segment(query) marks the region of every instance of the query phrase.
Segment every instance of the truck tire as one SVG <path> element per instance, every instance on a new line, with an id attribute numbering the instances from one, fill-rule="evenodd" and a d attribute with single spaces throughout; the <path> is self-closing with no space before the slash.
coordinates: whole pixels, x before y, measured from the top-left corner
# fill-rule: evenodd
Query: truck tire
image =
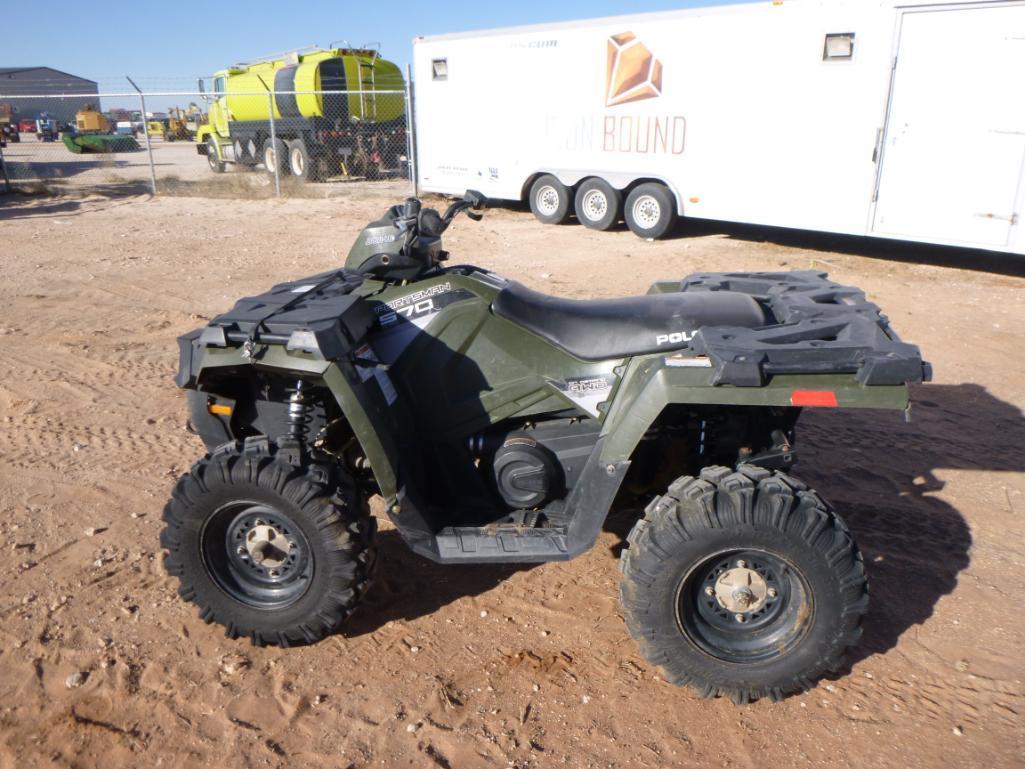
<path id="1" fill-rule="evenodd" d="M 217 144 L 213 137 L 207 138 L 207 150 L 206 154 L 209 166 L 214 173 L 224 173 L 226 164 L 220 160 Z"/>
<path id="2" fill-rule="evenodd" d="M 653 500 L 631 532 L 621 559 L 621 598 L 627 625 L 646 659 L 662 667 L 672 684 L 693 686 L 703 697 L 728 695 L 740 704 L 766 696 L 777 700 L 791 692 L 810 689 L 817 677 L 840 667 L 846 649 L 858 641 L 869 598 L 863 560 L 844 523 L 816 493 L 788 475 L 744 464 L 737 470 L 721 467 L 705 468 L 698 477 L 682 477 L 671 485 L 666 494 Z"/>
<path id="3" fill-rule="evenodd" d="M 592 177 L 581 183 L 577 190 L 575 197 L 575 211 L 578 221 L 590 228 L 603 231 L 612 228 L 619 219 L 622 205 L 622 194 L 603 179 L 596 177 Z"/>
<path id="4" fill-rule="evenodd" d="M 289 170 L 291 175 L 304 182 L 315 180 L 318 175 L 319 164 L 316 158 L 311 157 L 303 140 L 297 139 L 287 142 Z"/>
<path id="5" fill-rule="evenodd" d="M 201 620 L 224 625 L 227 637 L 247 636 L 253 644 L 286 646 L 316 642 L 337 629 L 351 613 L 369 585 L 374 563 L 375 520 L 370 516 L 364 497 L 334 462 L 286 457 L 267 438 L 250 438 L 243 442 L 226 443 L 196 463 L 177 483 L 163 513 L 164 528 L 160 538 L 166 571 L 179 579 L 179 595 L 198 606 Z"/>
<path id="6" fill-rule="evenodd" d="M 674 196 L 665 185 L 655 182 L 648 182 L 635 187 L 627 196 L 624 213 L 625 220 L 630 230 L 638 236 L 650 240 L 660 239 L 670 231 L 676 220 L 676 209 Z"/>
<path id="7" fill-rule="evenodd" d="M 572 195 L 565 185 L 552 175 L 546 174 L 538 178 L 531 187 L 529 195 L 529 203 L 531 211 L 540 222 L 547 224 L 564 224 L 570 216 Z"/>
<path id="8" fill-rule="evenodd" d="M 273 177 L 275 173 L 275 161 L 277 164 L 277 168 L 279 175 L 287 175 L 289 171 L 288 166 L 288 154 L 286 146 L 283 140 L 279 139 L 272 140 L 268 138 L 264 143 L 261 152 L 261 157 L 268 174 Z"/>

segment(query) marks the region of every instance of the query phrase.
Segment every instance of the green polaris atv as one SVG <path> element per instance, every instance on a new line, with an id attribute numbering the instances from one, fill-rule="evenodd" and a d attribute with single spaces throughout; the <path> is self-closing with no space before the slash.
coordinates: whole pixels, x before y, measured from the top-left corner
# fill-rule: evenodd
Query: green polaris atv
<path id="1" fill-rule="evenodd" d="M 626 623 L 646 658 L 664 668 L 670 681 L 743 701 L 807 688 L 857 641 L 868 598 L 863 560 L 843 521 L 818 494 L 790 475 L 796 423 L 803 407 L 909 408 L 907 385 L 931 375 L 916 346 L 903 343 L 861 291 L 830 282 L 822 272 L 703 273 L 655 283 L 644 297 L 578 301 L 545 295 L 477 266 L 447 266 L 440 236 L 461 210 L 479 220 L 484 198 L 470 191 L 442 215 L 411 198 L 365 228 L 339 270 L 275 286 L 180 338 L 179 386 L 188 390 L 190 425 L 210 450 L 177 484 L 164 513 L 165 566 L 203 618 L 257 644 L 310 644 L 335 631 L 356 607 L 373 575 L 375 527 L 367 497 L 380 493 L 391 521 L 413 552 L 441 563 L 539 562 L 571 559 L 593 546 L 614 501 L 648 503 L 623 552 L 621 597 Z"/>

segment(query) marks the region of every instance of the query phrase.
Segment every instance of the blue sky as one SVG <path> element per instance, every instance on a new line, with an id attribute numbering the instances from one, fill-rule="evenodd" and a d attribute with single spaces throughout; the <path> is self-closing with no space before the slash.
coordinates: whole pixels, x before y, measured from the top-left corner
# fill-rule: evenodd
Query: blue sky
<path id="1" fill-rule="evenodd" d="M 144 90 L 194 90 L 197 78 L 234 63 L 277 52 L 345 39 L 354 45 L 370 42 L 380 43 L 383 56 L 404 66 L 409 60 L 413 36 L 431 34 L 728 3 L 724 0 L 514 0 L 510 2 L 426 2 L 366 0 L 355 2 L 264 0 L 225 3 L 105 2 L 92 6 L 79 0 L 17 2 L 2 0 L 0 66 L 48 66 L 97 81 L 102 91 L 127 91 L 126 75 L 131 75 Z M 163 100 L 153 99 L 155 108 L 167 107 Z M 104 109 L 117 105 L 104 100 Z"/>

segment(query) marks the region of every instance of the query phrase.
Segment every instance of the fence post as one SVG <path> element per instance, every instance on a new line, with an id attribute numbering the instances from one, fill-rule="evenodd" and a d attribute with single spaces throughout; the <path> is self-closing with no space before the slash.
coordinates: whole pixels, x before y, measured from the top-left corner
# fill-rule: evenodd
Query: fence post
<path id="1" fill-rule="evenodd" d="M 274 92 L 268 85 L 261 75 L 256 75 L 267 92 L 268 104 L 268 115 L 270 126 L 270 138 L 274 160 L 274 167 L 273 171 L 275 184 L 275 193 L 276 197 L 281 197 L 280 180 L 280 169 L 281 159 L 278 155 L 278 150 L 274 114 Z M 266 160 L 266 152 L 263 159 Z"/>
<path id="2" fill-rule="evenodd" d="M 408 63 L 406 69 L 405 101 L 406 106 L 407 162 L 409 175 L 413 188 L 413 196 L 420 197 L 420 191 L 416 158 L 415 122 L 411 67 Z"/>
<path id="3" fill-rule="evenodd" d="M 152 195 L 157 196 L 157 186 L 154 162 L 148 124 L 145 102 L 145 98 L 143 93 L 130 77 L 126 76 L 126 78 L 139 95 L 141 104 L 141 114 L 146 142 L 150 171 Z"/>
<path id="4" fill-rule="evenodd" d="M 280 167 L 282 160 L 279 156 L 279 149 L 276 137 L 276 133 L 274 113 L 274 96 L 272 91 L 268 90 L 268 100 L 270 131 L 270 139 L 273 150 L 274 164 L 274 171 L 275 193 L 276 197 L 281 197 L 280 178 Z"/>
<path id="5" fill-rule="evenodd" d="M 6 164 L 3 151 L 4 141 L 1 135 L 0 138 L 0 174 L 2 174 L 4 185 L 4 191 L 8 193 L 11 192 L 11 184 L 7 172 Z"/>

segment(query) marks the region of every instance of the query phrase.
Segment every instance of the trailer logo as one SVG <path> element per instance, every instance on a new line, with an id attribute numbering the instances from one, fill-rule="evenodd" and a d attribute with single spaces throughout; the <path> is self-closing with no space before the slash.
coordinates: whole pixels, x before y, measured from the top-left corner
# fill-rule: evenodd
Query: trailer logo
<path id="1" fill-rule="evenodd" d="M 662 94 L 662 64 L 632 32 L 624 32 L 610 37 L 607 42 L 606 99 L 606 107 L 657 97 Z"/>

